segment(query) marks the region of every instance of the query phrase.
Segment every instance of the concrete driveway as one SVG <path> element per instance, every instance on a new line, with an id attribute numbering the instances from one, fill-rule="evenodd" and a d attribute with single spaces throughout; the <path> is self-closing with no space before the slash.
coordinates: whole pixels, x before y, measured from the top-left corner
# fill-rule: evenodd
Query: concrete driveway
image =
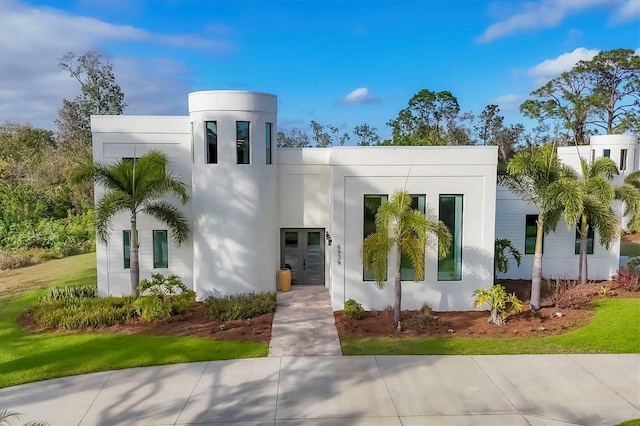
<path id="1" fill-rule="evenodd" d="M 26 420 L 45 420 L 54 425 L 124 425 L 223 424 L 228 426 L 269 425 L 465 425 L 477 424 L 498 425 L 560 425 L 569 424 L 592 425 L 611 425 L 640 416 L 640 355 L 520 355 L 516 356 L 394 356 L 340 357 L 276 357 L 148 367 L 76 376 L 0 389 L 0 408 L 26 413 Z"/>

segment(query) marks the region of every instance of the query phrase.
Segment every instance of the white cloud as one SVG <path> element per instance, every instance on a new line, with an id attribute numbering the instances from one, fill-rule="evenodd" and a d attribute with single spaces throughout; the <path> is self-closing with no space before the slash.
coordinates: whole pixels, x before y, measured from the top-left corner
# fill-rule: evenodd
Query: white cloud
<path id="1" fill-rule="evenodd" d="M 631 21 L 636 20 L 640 17 L 640 1 L 636 0 L 626 0 L 614 13 L 611 18 L 611 22 L 616 23 L 623 23 Z"/>
<path id="2" fill-rule="evenodd" d="M 635 55 L 639 55 L 640 57 L 640 47 L 638 48 L 634 51 Z"/>
<path id="3" fill-rule="evenodd" d="M 559 75 L 563 72 L 571 70 L 578 61 L 585 60 L 587 61 L 593 58 L 599 51 L 598 49 L 587 49 L 583 47 L 580 47 L 571 52 L 565 53 L 553 59 L 547 59 L 531 68 L 527 69 L 527 74 L 535 78 L 538 83 L 543 83 Z"/>
<path id="4" fill-rule="evenodd" d="M 501 112 L 510 112 L 517 111 L 518 109 L 520 97 L 515 94 L 510 94 L 506 95 L 499 96 L 490 100 L 490 103 L 497 104 L 500 108 Z"/>
<path id="5" fill-rule="evenodd" d="M 540 0 L 535 2 L 524 2 L 519 11 L 509 16 L 504 19 L 489 26 L 481 36 L 476 39 L 480 42 L 489 42 L 507 35 L 528 30 L 533 30 L 543 28 L 550 28 L 559 25 L 567 15 L 574 14 L 592 8 L 604 5 L 612 5 L 619 4 L 624 1 L 636 2 L 639 0 Z"/>
<path id="6" fill-rule="evenodd" d="M 357 104 L 376 103 L 381 102 L 377 96 L 370 92 L 368 88 L 362 87 L 363 88 L 358 88 L 352 91 L 344 97 L 341 101 L 342 104 Z"/>
<path id="7" fill-rule="evenodd" d="M 131 26 L 113 24 L 89 17 L 75 16 L 48 7 L 34 7 L 12 0 L 3 0 L 0 18 L 0 101 L 0 121 L 14 121 L 51 129 L 63 98 L 73 99 L 79 92 L 78 84 L 64 72 L 57 69 L 58 58 L 69 51 L 81 54 L 89 50 L 104 52 L 101 46 L 107 43 L 133 43 L 142 46 L 151 43 L 172 47 L 181 47 L 217 53 L 223 53 L 232 48 L 231 44 L 215 39 L 203 38 L 193 34 L 157 34 Z M 161 114 L 187 113 L 183 100 L 189 89 L 188 70 L 178 62 L 160 58 L 141 59 L 110 57 L 116 77 L 125 94 L 125 99 L 130 105 L 125 112 Z"/>

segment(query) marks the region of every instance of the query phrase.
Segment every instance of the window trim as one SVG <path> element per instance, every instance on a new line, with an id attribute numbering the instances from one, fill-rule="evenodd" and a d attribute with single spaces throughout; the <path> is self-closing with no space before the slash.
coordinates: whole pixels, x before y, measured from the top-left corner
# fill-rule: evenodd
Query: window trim
<path id="1" fill-rule="evenodd" d="M 449 279 L 440 277 L 440 264 L 443 259 L 438 259 L 437 272 L 437 282 L 459 282 L 463 281 L 463 256 L 464 252 L 463 248 L 464 236 L 464 194 L 438 194 L 438 219 L 441 220 L 440 215 L 440 202 L 442 197 L 460 197 L 460 217 L 459 242 L 459 277 L 454 277 Z M 452 251 L 455 247 L 456 233 L 452 231 Z M 455 253 L 453 256 L 455 262 Z"/>
<path id="2" fill-rule="evenodd" d="M 205 136 L 205 164 L 218 164 L 218 128 L 216 120 L 209 120 L 204 122 Z M 209 129 L 208 124 L 212 122 L 215 126 L 215 144 L 214 142 L 215 149 L 213 161 L 210 161 L 210 144 L 208 136 L 208 131 Z"/>
<path id="3" fill-rule="evenodd" d="M 594 254 L 595 242 L 595 232 L 593 226 L 590 225 L 588 230 L 587 237 L 587 255 L 591 255 Z M 575 243 L 574 254 L 579 256 L 580 252 L 580 233 L 579 231 L 580 223 L 577 223 L 575 228 Z"/>
<path id="4" fill-rule="evenodd" d="M 169 269 L 169 259 L 170 255 L 169 251 L 169 246 L 168 231 L 163 229 L 157 230 L 152 230 L 152 245 L 153 251 L 152 249 L 153 259 L 153 269 Z M 167 249 L 166 258 L 166 266 L 158 266 L 156 255 L 156 233 L 163 233 L 165 237 L 165 241 Z"/>
<path id="5" fill-rule="evenodd" d="M 409 194 L 411 198 L 411 201 L 413 201 L 414 197 L 418 200 L 417 206 L 419 211 L 424 215 L 426 215 L 426 205 L 427 199 L 426 194 Z M 408 259 L 410 264 L 410 259 L 403 254 L 405 253 L 401 253 L 401 257 L 400 262 L 401 264 L 400 269 L 401 277 L 401 281 L 407 281 L 407 282 L 411 281 L 415 282 L 415 272 L 413 268 L 409 264 L 409 268 L 406 268 L 407 274 L 411 271 L 411 277 L 403 277 L 403 272 L 402 263 L 403 259 Z M 422 209 L 420 209 L 420 198 L 421 196 L 423 201 L 422 204 Z"/>
<path id="6" fill-rule="evenodd" d="M 524 250 L 524 254 L 527 255 L 535 255 L 535 243 L 537 236 L 537 222 L 539 215 L 537 214 L 526 214 L 525 217 L 525 233 Z M 527 221 L 529 217 L 535 217 L 536 234 L 532 236 L 527 237 Z M 532 238 L 534 239 L 533 250 L 532 252 L 527 252 L 527 238 Z M 543 232 L 542 241 L 542 253 L 544 253 L 544 243 L 545 237 Z"/>
<path id="7" fill-rule="evenodd" d="M 273 150 L 273 123 L 269 122 L 265 122 L 265 138 L 266 160 L 266 164 L 272 164 Z"/>
<path id="8" fill-rule="evenodd" d="M 626 149 L 621 149 L 620 154 L 620 159 L 619 170 L 624 172 L 627 168 L 628 150 Z"/>
<path id="9" fill-rule="evenodd" d="M 610 158 L 611 154 L 611 149 L 603 149 L 603 157 L 608 158 Z"/>
<path id="10" fill-rule="evenodd" d="M 123 240 L 122 238 L 123 256 L 123 269 L 130 269 L 131 254 L 130 250 L 131 242 L 131 230 L 123 230 L 122 232 Z"/>
<path id="11" fill-rule="evenodd" d="M 251 136 L 251 122 L 247 121 L 237 120 L 236 123 L 236 164 L 243 165 L 247 164 L 250 165 L 251 163 L 251 148 L 250 150 L 251 142 L 250 144 Z M 240 162 L 240 152 L 238 142 L 242 141 L 239 137 L 239 127 L 238 127 L 240 123 L 247 123 L 247 133 L 246 146 L 243 141 L 243 145 L 246 149 L 247 153 L 246 158 L 247 156 L 247 162 Z"/>
<path id="12" fill-rule="evenodd" d="M 363 233 L 363 241 L 369 235 L 364 235 L 366 222 L 365 217 L 366 211 L 365 207 L 366 197 L 377 197 L 381 198 L 384 197 L 384 201 L 383 199 L 377 209 L 385 202 L 388 202 L 389 198 L 389 194 L 363 194 L 362 202 L 363 210 L 363 215 L 362 213 L 363 221 L 363 229 L 362 227 Z M 375 278 L 373 277 L 370 278 L 366 276 L 367 271 L 363 261 L 362 266 L 362 276 L 363 282 L 375 282 Z M 388 269 L 387 272 L 387 277 L 384 277 L 386 281 L 388 278 Z M 375 222 L 375 217 L 377 214 L 377 210 L 374 216 L 374 224 Z"/>

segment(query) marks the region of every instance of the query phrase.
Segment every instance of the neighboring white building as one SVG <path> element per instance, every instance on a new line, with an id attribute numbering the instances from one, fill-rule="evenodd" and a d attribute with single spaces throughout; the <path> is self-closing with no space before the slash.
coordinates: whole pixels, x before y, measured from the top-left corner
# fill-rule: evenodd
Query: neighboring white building
<path id="1" fill-rule="evenodd" d="M 169 159 L 169 168 L 193 189 L 190 204 L 180 207 L 189 220 L 193 236 L 181 246 L 174 246 L 165 225 L 148 217 L 138 218 L 141 278 L 156 272 L 179 275 L 202 299 L 210 295 L 274 291 L 277 284 L 277 271 L 286 264 L 292 267 L 293 283 L 323 285 L 329 289 L 335 309 L 341 309 L 345 300 L 353 298 L 369 309 L 379 309 L 393 303 L 393 284 L 380 291 L 363 269 L 360 253 L 363 238 L 372 228 L 376 207 L 400 188 L 412 193 L 414 207 L 446 222 L 455 238 L 449 258 L 438 262 L 434 250 L 427 251 L 426 281 L 414 283 L 410 268 L 403 268 L 403 308 L 416 309 L 426 303 L 436 310 L 471 310 L 472 290 L 492 284 L 494 239 L 500 237 L 508 238 L 525 253 L 526 216 L 536 211 L 496 186 L 497 148 L 485 146 L 445 147 L 352 147 L 276 149 L 277 98 L 271 94 L 238 91 L 208 91 L 189 94 L 189 117 L 147 116 L 92 116 L 94 161 L 110 163 L 120 159 L 138 157 L 155 148 L 164 151 Z M 109 243 L 97 245 L 99 294 L 126 294 L 131 290 L 126 255 L 129 233 L 129 217 L 123 214 L 115 219 Z M 557 233 L 545 238 L 544 275 L 571 274 L 579 259 L 573 253 L 573 232 L 559 224 Z M 589 258 L 590 277 L 609 278 L 618 266 L 618 243 L 608 251 L 596 243 L 594 255 Z M 626 149 L 628 169 L 637 169 L 636 137 L 621 136 L 614 140 L 594 138 L 591 148 L 598 150 L 606 144 L 613 159 Z M 522 267 L 510 270 L 509 277 L 530 277 L 532 255 L 525 255 Z M 559 149 L 562 158 L 573 155 L 568 148 Z M 96 198 L 100 197 L 102 188 L 96 187 Z M 587 154 L 590 147 L 580 147 Z"/>

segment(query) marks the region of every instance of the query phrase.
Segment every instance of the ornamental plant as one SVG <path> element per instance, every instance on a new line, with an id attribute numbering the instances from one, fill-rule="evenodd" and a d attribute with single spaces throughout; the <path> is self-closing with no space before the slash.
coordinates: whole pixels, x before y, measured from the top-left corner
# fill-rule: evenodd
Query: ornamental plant
<path id="1" fill-rule="evenodd" d="M 508 317 L 522 312 L 523 303 L 516 297 L 514 293 L 508 294 L 504 286 L 497 284 L 488 289 L 484 288 L 477 289 L 472 293 L 476 298 L 473 303 L 474 308 L 485 304 L 491 309 L 491 314 L 488 322 L 501 326 L 505 323 Z"/>

